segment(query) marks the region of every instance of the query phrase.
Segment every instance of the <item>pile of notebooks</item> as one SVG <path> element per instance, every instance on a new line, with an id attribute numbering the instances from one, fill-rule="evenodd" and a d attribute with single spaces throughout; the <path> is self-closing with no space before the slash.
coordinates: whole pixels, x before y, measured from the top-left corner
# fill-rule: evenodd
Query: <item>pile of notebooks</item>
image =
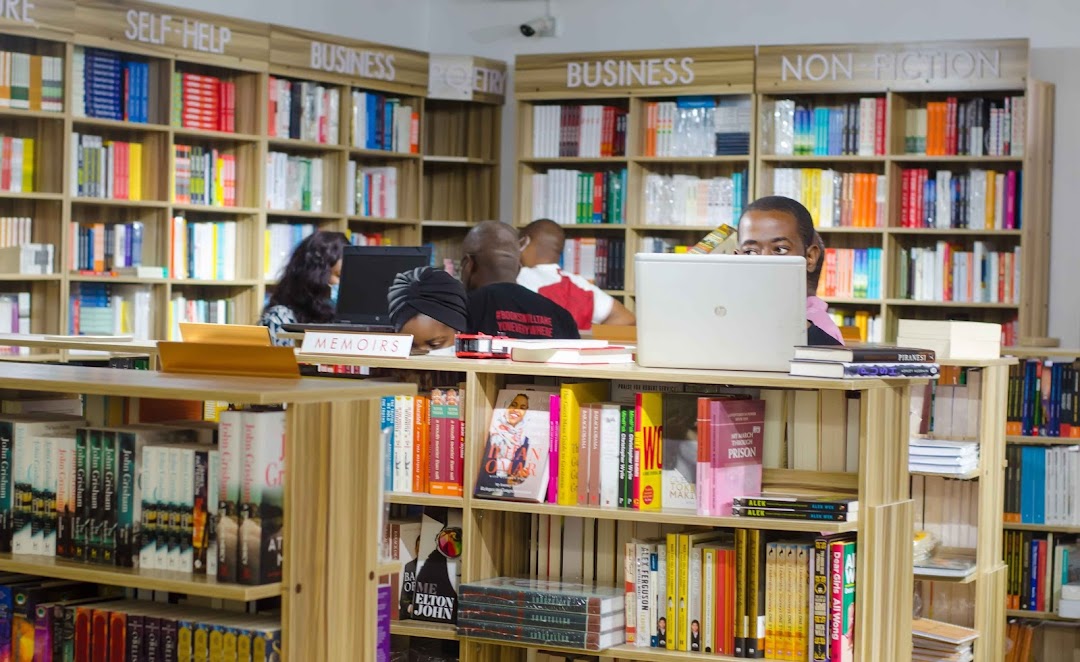
<path id="1" fill-rule="evenodd" d="M 909 443 L 909 471 L 914 472 L 936 474 L 948 477 L 960 477 L 976 470 L 979 464 L 979 443 L 975 441 L 952 441 L 913 437 Z"/>
<path id="2" fill-rule="evenodd" d="M 869 344 L 854 344 L 846 346 L 810 346 L 796 347 L 794 359 L 790 363 L 790 375 L 820 378 L 937 378 L 939 371 L 934 351 L 922 349 Z"/>
<path id="3" fill-rule="evenodd" d="M 514 640 L 533 644 L 597 651 L 623 644 L 625 640 L 625 595 L 623 589 L 610 586 L 580 584 L 534 579 L 518 579 L 507 576 L 461 585 L 459 594 L 458 631 L 461 636 L 500 640 Z"/>
<path id="4" fill-rule="evenodd" d="M 1075 582 L 1064 584 L 1061 588 L 1061 595 L 1058 601 L 1058 617 L 1074 619 L 1080 618 L 1080 583 Z"/>
<path id="5" fill-rule="evenodd" d="M 973 643 L 979 634 L 975 630 L 938 621 L 917 617 L 912 624 L 913 647 L 912 654 L 912 662 L 969 662 L 974 659 L 973 650 Z"/>

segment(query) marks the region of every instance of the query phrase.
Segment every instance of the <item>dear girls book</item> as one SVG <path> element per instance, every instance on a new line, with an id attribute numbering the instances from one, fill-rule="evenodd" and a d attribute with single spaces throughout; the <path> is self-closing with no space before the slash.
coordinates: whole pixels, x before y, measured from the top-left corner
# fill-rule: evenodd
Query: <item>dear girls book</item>
<path id="1" fill-rule="evenodd" d="M 550 443 L 550 391 L 521 388 L 507 388 L 499 392 L 489 427 L 474 493 L 477 497 L 538 502 L 544 502 L 547 493 L 550 465 L 549 449 Z"/>

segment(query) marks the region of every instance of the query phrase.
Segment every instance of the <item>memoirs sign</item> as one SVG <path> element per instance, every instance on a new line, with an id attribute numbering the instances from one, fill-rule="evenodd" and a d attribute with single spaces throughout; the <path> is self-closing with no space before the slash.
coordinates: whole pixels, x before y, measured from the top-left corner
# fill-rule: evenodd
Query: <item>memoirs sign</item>
<path id="1" fill-rule="evenodd" d="M 404 358 L 409 356 L 413 341 L 413 335 L 396 334 L 334 333 L 309 331 L 305 333 L 301 349 L 301 353 L 329 355 L 387 357 Z"/>
<path id="2" fill-rule="evenodd" d="M 1028 65 L 1028 40 L 986 40 L 984 41 L 886 44 L 782 46 L 759 48 L 756 82 L 759 92 L 809 92 L 826 89 L 834 93 L 848 87 L 852 92 L 866 92 L 938 89 L 945 90 L 1022 89 L 1026 84 Z"/>

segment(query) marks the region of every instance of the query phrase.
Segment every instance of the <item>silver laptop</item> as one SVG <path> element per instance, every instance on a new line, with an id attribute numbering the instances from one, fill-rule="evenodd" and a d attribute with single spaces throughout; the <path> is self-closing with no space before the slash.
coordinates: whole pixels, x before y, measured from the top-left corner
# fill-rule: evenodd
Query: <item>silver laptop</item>
<path id="1" fill-rule="evenodd" d="M 795 345 L 806 345 L 806 265 L 803 257 L 638 253 L 635 257 L 635 283 L 637 327 L 637 363 L 644 367 L 722 369 L 788 372 Z"/>

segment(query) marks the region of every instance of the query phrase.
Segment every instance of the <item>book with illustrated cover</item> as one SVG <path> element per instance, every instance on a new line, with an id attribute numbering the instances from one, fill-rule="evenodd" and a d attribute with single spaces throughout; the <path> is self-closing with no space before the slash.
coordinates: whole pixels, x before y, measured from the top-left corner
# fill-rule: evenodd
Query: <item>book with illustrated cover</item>
<path id="1" fill-rule="evenodd" d="M 831 660 L 835 662 L 853 662 L 855 638 L 856 541 L 839 541 L 831 543 L 829 547 L 830 561 L 830 586 L 831 620 L 829 628 Z"/>
<path id="2" fill-rule="evenodd" d="M 497 397 L 477 477 L 475 495 L 479 497 L 509 499 L 536 502 L 544 502 L 548 487 L 550 423 L 548 408 L 550 404 L 550 392 L 522 389 L 502 389 Z"/>
<path id="3" fill-rule="evenodd" d="M 662 395 L 658 393 L 638 393 L 635 402 L 634 461 L 634 477 L 633 504 L 636 509 L 657 511 L 663 507 L 663 486 L 662 482 L 663 466 L 663 424 Z"/>
<path id="4" fill-rule="evenodd" d="M 710 512 L 717 516 L 730 514 L 734 497 L 738 495 L 759 493 L 761 489 L 765 414 L 765 402 L 760 400 L 709 398 L 709 431 L 712 502 Z"/>
<path id="5" fill-rule="evenodd" d="M 662 425 L 663 447 L 662 474 L 662 503 L 664 509 L 677 509 L 694 510 L 697 505 L 697 462 L 699 443 L 697 424 L 697 401 L 693 396 L 662 395 Z"/>
<path id="6" fill-rule="evenodd" d="M 241 485 L 239 582 L 247 584 L 262 584 L 281 580 L 282 564 L 284 479 L 285 475 L 285 436 L 286 424 L 284 410 L 245 413 L 243 434 L 244 464 Z"/>
<path id="7" fill-rule="evenodd" d="M 457 623 L 459 588 L 463 548 L 461 510 L 433 507 L 424 509 L 420 532 L 420 542 L 413 596 L 411 618 L 430 622 Z"/>
<path id="8" fill-rule="evenodd" d="M 217 537 L 217 577 L 218 581 L 235 582 L 238 576 L 239 544 L 239 514 L 240 488 L 243 458 L 243 411 L 228 410 L 221 412 L 219 419 L 218 447 L 220 460 L 220 471 L 218 481 L 218 510 L 216 518 Z M 144 484 L 142 493 L 147 494 L 148 488 L 155 488 L 150 460 L 144 454 L 144 481 L 150 478 L 150 485 Z M 152 525 L 155 514 L 151 511 L 149 519 L 144 511 L 144 520 Z M 149 546 L 144 543 L 144 550 Z"/>

